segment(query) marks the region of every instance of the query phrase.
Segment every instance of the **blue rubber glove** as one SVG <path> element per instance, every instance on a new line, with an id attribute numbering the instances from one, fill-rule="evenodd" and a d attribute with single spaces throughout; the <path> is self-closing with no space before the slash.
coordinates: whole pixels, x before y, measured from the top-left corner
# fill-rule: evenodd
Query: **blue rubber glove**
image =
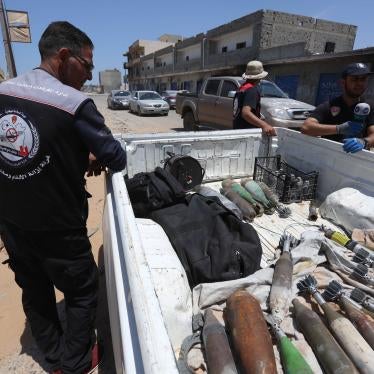
<path id="1" fill-rule="evenodd" d="M 358 122 L 357 122 L 350 121 L 346 122 L 336 126 L 336 128 L 337 134 L 341 135 L 345 135 L 349 137 L 353 137 L 361 135 L 361 134 L 363 130 L 363 124 Z"/>
<path id="2" fill-rule="evenodd" d="M 344 139 L 343 150 L 348 153 L 355 153 L 360 151 L 365 148 L 366 144 L 365 140 L 364 139 L 352 138 L 346 138 L 348 139 Z"/>

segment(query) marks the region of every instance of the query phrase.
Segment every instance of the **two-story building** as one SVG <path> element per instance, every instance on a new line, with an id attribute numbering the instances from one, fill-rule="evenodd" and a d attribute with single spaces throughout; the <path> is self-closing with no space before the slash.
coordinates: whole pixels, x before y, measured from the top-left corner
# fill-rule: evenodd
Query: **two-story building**
<path id="1" fill-rule="evenodd" d="M 283 59 L 300 58 L 311 56 L 352 51 L 357 30 L 356 26 L 317 19 L 310 17 L 285 13 L 269 10 L 261 10 L 245 16 L 228 23 L 186 39 L 176 40 L 168 45 L 158 49 L 155 43 L 153 51 L 143 49 L 142 53 L 134 54 L 134 50 L 139 41 L 135 42 L 126 54 L 129 62 L 125 64 L 129 71 L 128 78 L 130 89 L 151 89 L 160 91 L 166 89 L 185 89 L 191 91 L 198 90 L 204 79 L 209 76 L 226 75 L 241 75 L 245 69 L 247 62 L 252 59 L 261 59 L 266 66 L 272 60 L 279 61 Z"/>

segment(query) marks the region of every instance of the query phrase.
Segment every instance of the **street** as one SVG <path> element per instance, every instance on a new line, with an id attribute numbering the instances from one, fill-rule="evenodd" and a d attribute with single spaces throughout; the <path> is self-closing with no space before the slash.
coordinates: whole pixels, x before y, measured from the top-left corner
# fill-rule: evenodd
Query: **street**
<path id="1" fill-rule="evenodd" d="M 19 374 L 46 374 L 47 367 L 31 335 L 30 327 L 26 321 L 21 304 L 21 292 L 14 280 L 13 274 L 7 265 L 2 265 L 0 275 L 0 374 L 14 373 Z M 104 343 L 105 354 L 102 366 L 94 373 L 107 374 L 115 374 L 110 334 L 110 330 L 105 287 L 105 271 L 103 261 L 103 253 L 101 223 L 104 204 L 104 175 L 87 179 L 87 189 L 93 196 L 89 201 L 89 215 L 87 224 L 88 230 L 95 233 L 90 237 L 93 253 L 98 265 L 100 277 L 99 303 L 97 315 L 97 331 L 99 340 Z M 138 116 L 125 110 L 108 110 L 106 101 L 107 95 L 91 95 L 99 111 L 103 114 L 106 123 L 113 133 L 154 133 L 176 131 L 183 129 L 182 119 L 171 109 L 168 116 Z M 58 310 L 61 318 L 64 323 L 64 306 L 62 294 L 57 291 Z M 0 263 L 8 258 L 4 249 L 0 253 Z"/>
<path id="2" fill-rule="evenodd" d="M 180 116 L 176 113 L 174 109 L 170 110 L 168 116 L 155 115 L 139 116 L 137 114 L 131 113 L 127 110 L 112 110 L 107 108 L 107 94 L 101 95 L 93 95 L 91 96 L 94 100 L 100 112 L 104 115 L 107 125 L 113 133 L 151 133 L 175 131 L 179 131 L 183 129 L 183 121 Z"/>

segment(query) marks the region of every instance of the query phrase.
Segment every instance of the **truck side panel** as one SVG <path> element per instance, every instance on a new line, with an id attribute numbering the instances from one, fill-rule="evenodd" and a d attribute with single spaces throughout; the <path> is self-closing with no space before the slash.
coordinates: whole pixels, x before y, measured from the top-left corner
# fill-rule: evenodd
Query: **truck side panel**
<path id="1" fill-rule="evenodd" d="M 107 194 L 103 226 L 104 252 L 105 259 L 108 299 L 111 327 L 113 334 L 113 343 L 117 373 L 145 373 L 149 374 L 164 373 L 177 373 L 176 363 L 173 350 L 164 323 L 158 300 L 155 294 L 150 272 L 143 250 L 137 225 L 125 186 L 122 173 L 116 173 L 111 176 L 107 176 L 106 186 Z"/>
<path id="2" fill-rule="evenodd" d="M 321 139 L 304 135 L 296 131 L 281 128 L 277 128 L 278 140 L 278 148 L 277 152 L 291 165 L 304 171 L 319 170 L 317 196 L 319 200 L 323 200 L 329 194 L 339 189 L 346 187 L 358 188 L 363 193 L 370 196 L 374 196 L 374 174 L 373 170 L 374 160 L 374 152 L 364 151 L 354 154 L 348 154 L 343 151 L 342 144 L 325 139 Z"/>
<path id="3" fill-rule="evenodd" d="M 169 157 L 168 152 L 179 154 L 187 154 L 197 159 L 205 170 L 204 180 L 214 180 L 232 177 L 239 177 L 251 175 L 253 172 L 254 160 L 257 155 L 268 155 L 272 152 L 271 147 L 271 138 L 263 137 L 260 129 L 249 129 L 247 130 L 213 131 L 206 131 L 197 133 L 185 132 L 165 134 L 157 134 L 138 136 L 125 136 L 120 140 L 126 148 L 128 156 L 127 170 L 129 177 L 141 171 L 153 171 L 156 166 L 162 165 L 165 159 Z"/>

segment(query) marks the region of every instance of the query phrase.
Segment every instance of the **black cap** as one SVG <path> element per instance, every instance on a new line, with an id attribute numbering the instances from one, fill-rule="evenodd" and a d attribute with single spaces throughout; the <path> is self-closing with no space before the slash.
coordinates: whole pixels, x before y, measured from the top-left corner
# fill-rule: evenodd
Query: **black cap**
<path id="1" fill-rule="evenodd" d="M 353 63 L 351 64 L 350 64 L 344 69 L 342 73 L 342 77 L 344 78 L 347 76 L 353 76 L 366 75 L 370 74 L 370 70 L 366 64 L 362 63 Z"/>

